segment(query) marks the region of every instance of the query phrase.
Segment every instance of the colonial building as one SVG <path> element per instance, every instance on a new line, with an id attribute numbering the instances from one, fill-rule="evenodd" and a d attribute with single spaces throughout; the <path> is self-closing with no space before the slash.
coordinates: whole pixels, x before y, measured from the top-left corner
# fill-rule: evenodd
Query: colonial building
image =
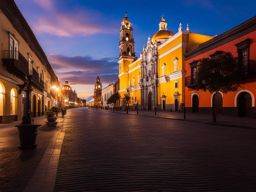
<path id="1" fill-rule="evenodd" d="M 107 102 L 110 97 L 114 94 L 115 90 L 115 83 L 112 83 L 108 85 L 102 89 L 102 100 L 101 98 L 102 102 L 102 107 L 106 108 L 110 106 L 109 105 Z"/>
<path id="2" fill-rule="evenodd" d="M 224 33 L 202 44 L 198 47 L 187 54 L 186 65 L 187 76 L 186 99 L 186 107 L 194 112 L 202 111 L 210 111 L 213 106 L 217 108 L 219 112 L 229 114 L 235 114 L 241 116 L 255 116 L 256 114 L 255 100 L 256 94 L 256 22 L 256 17 L 254 17 L 235 27 Z M 216 92 L 218 93 L 211 93 L 207 91 L 197 91 L 193 89 L 194 85 L 194 80 L 197 76 L 198 62 L 200 59 L 205 58 L 221 53 L 222 52 L 229 52 L 236 58 L 239 63 L 240 75 L 240 85 L 237 91 L 233 91 L 226 93 Z"/>
<path id="3" fill-rule="evenodd" d="M 125 93 L 130 95 L 130 105 L 134 105 L 138 104 L 142 109 L 152 110 L 156 107 L 157 109 L 179 111 L 181 107 L 184 102 L 184 54 L 196 47 L 200 44 L 212 38 L 212 37 L 191 32 L 188 25 L 184 30 L 181 23 L 176 33 L 169 31 L 166 20 L 162 17 L 159 24 L 159 30 L 154 34 L 152 38 L 148 38 L 147 44 L 143 49 L 139 58 L 135 58 L 134 47 L 133 29 L 127 16 L 125 16 L 121 22 L 120 37 L 119 77 L 120 85 L 119 92 L 122 99 L 121 105 L 125 105 L 124 97 Z"/>
<path id="4" fill-rule="evenodd" d="M 68 81 L 65 81 L 64 85 L 62 87 L 62 97 L 64 106 L 69 107 L 74 107 L 78 104 L 77 99 L 78 99 L 77 94 L 75 90 L 72 90 L 72 88 Z"/>
<path id="5" fill-rule="evenodd" d="M 100 78 L 101 77 L 97 76 L 94 89 L 94 107 L 102 107 L 102 101 L 101 103 L 102 93 L 102 84 L 100 80 Z"/>
<path id="6" fill-rule="evenodd" d="M 32 116 L 38 116 L 43 115 L 45 111 L 55 105 L 57 99 L 55 94 L 51 90 L 51 86 L 59 84 L 58 79 L 53 70 L 44 52 L 28 24 L 21 13 L 13 0 L 6 1 L 1 1 L 0 6 L 0 82 L 0 123 L 14 121 L 22 118 L 23 112 L 23 108 L 26 96 L 22 89 L 23 86 L 29 75 L 32 75 L 32 83 L 31 106 Z"/>

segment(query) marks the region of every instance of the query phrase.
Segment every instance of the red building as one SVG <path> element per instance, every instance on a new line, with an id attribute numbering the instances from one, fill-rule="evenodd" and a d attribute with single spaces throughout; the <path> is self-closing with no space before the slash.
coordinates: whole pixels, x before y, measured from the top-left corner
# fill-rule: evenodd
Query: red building
<path id="1" fill-rule="evenodd" d="M 256 17 L 254 17 L 235 27 L 228 31 L 202 44 L 198 47 L 190 52 L 186 56 L 186 64 L 185 68 L 186 72 L 186 78 L 185 99 L 186 108 L 194 112 L 199 112 L 210 111 L 213 106 L 216 106 L 222 113 L 243 116 L 252 116 L 256 117 L 255 96 L 256 98 Z M 240 86 L 237 91 L 225 93 L 217 92 L 219 93 L 211 93 L 207 91 L 198 91 L 193 89 L 193 79 L 196 78 L 197 66 L 198 68 L 197 61 L 203 58 L 205 58 L 222 51 L 229 52 L 236 58 L 239 63 L 239 72 L 241 77 Z"/>

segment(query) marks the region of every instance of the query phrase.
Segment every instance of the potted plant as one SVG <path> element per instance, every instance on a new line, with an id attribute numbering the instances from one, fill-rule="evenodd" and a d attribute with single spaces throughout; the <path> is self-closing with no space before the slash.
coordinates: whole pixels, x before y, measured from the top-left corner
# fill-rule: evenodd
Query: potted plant
<path id="1" fill-rule="evenodd" d="M 57 123 L 57 121 L 56 123 L 57 118 L 55 114 L 55 113 L 57 113 L 52 110 L 51 110 L 46 113 L 47 117 L 47 125 L 50 127 L 56 127 Z"/>

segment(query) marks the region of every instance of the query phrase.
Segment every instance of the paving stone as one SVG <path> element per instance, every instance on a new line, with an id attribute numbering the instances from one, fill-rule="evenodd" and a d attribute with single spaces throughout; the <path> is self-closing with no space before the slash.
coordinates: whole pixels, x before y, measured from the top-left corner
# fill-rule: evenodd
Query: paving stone
<path id="1" fill-rule="evenodd" d="M 167 119 L 159 119 L 143 116 L 126 115 L 99 110 L 73 109 L 66 118 L 64 126 L 66 131 L 64 141 L 62 148 L 56 181 L 55 191 L 165 191 L 182 191 L 180 192 L 193 191 L 197 192 L 204 191 L 239 191 L 244 192 L 256 190 L 256 142 L 255 138 L 256 134 L 256 130 L 248 129 L 234 129 L 230 127 L 220 127 L 194 122 L 175 121 Z"/>

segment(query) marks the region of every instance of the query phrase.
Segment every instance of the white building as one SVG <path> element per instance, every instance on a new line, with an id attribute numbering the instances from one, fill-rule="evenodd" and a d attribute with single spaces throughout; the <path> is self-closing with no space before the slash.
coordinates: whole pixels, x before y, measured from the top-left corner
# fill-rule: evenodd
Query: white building
<path id="1" fill-rule="evenodd" d="M 89 107 L 94 107 L 94 98 L 89 98 L 91 99 L 86 100 L 86 106 Z"/>
<path id="2" fill-rule="evenodd" d="M 111 106 L 107 104 L 107 100 L 111 97 L 112 94 L 113 96 L 115 88 L 114 83 L 112 83 L 108 85 L 102 89 L 102 104 L 104 108 L 109 107 Z"/>

